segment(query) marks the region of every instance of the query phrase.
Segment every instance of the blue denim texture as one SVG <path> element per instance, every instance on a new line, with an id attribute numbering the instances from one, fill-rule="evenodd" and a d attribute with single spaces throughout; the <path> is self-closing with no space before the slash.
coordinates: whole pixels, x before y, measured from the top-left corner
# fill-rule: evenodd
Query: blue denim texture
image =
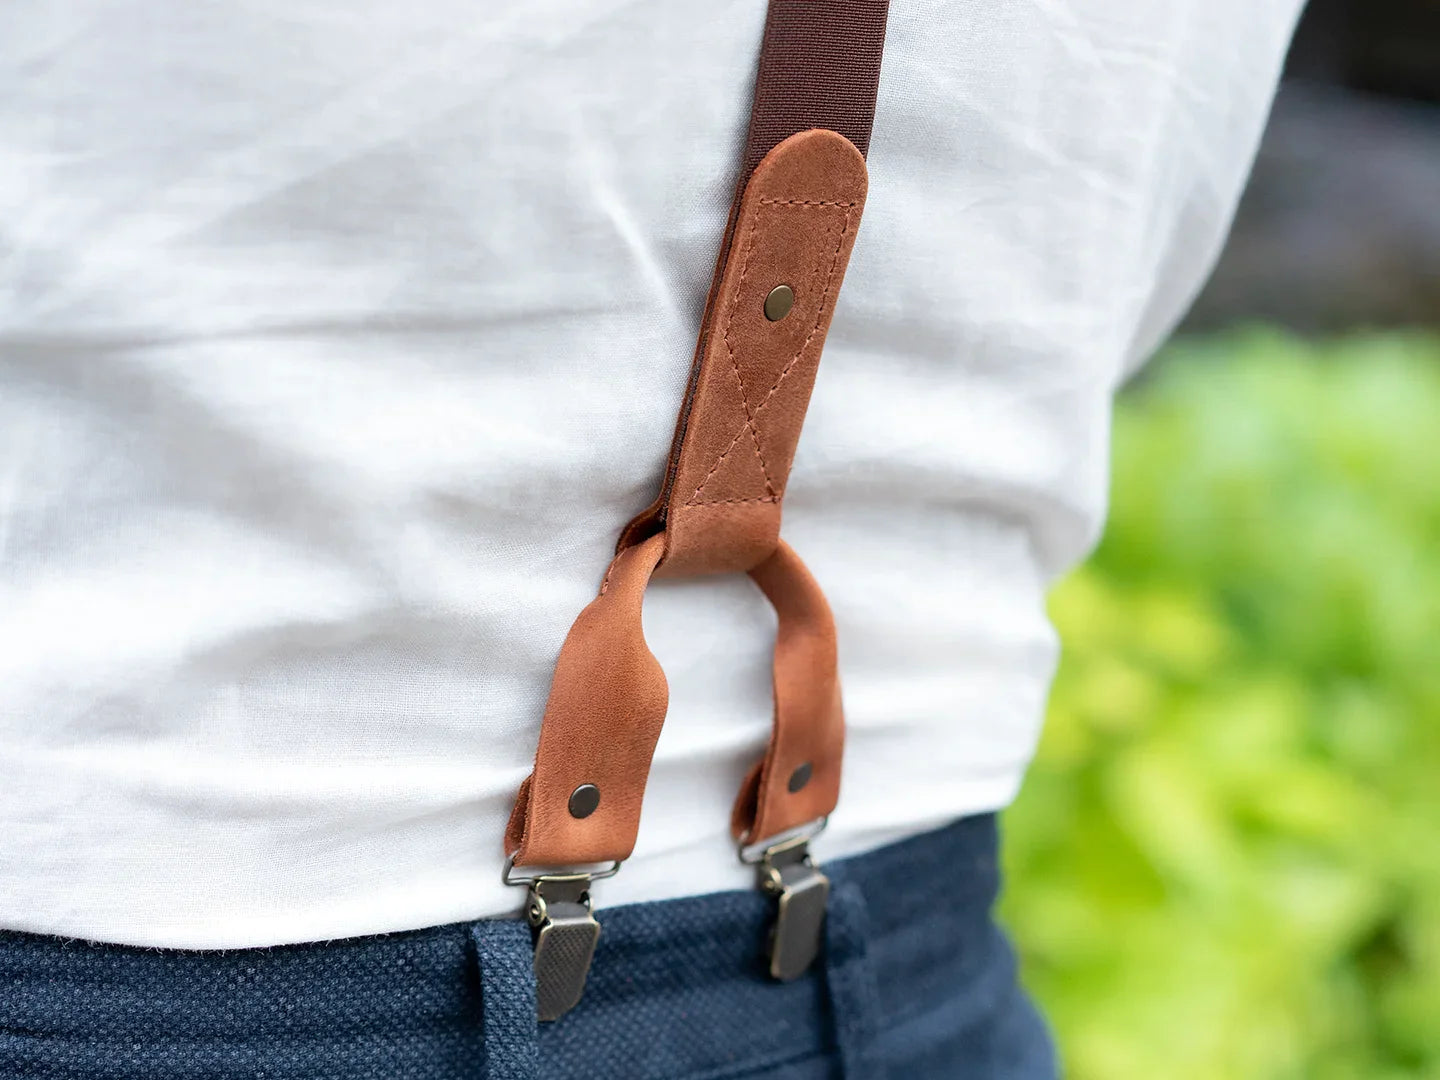
<path id="1" fill-rule="evenodd" d="M 643 1080 L 833 1080 L 1053 1080 L 1057 1068 L 1046 1028 L 1017 984 L 1013 953 L 989 914 L 998 886 L 995 818 L 986 814 L 825 868 L 833 881 L 823 960 L 806 977 L 783 985 L 767 978 L 761 957 L 772 905 L 756 892 L 734 892 L 600 910 L 602 935 L 582 1004 L 555 1023 L 536 1025 L 528 930 L 518 921 L 495 920 L 318 944 L 220 952 L 162 951 L 0 932 L 0 1076 L 36 1078 L 211 1078 L 428 1080 L 565 1078 Z"/>

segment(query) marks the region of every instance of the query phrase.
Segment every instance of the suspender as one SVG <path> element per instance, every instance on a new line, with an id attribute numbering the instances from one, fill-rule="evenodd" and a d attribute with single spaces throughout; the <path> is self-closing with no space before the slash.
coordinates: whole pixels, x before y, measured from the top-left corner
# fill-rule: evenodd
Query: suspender
<path id="1" fill-rule="evenodd" d="M 757 863 L 761 888 L 779 899 L 769 967 L 775 978 L 794 978 L 809 968 L 819 945 L 829 881 L 809 859 L 807 845 L 838 801 L 843 735 L 833 619 L 819 586 L 779 534 L 783 495 L 825 339 L 866 197 L 865 158 L 875 107 L 888 0 L 770 0 L 745 154 L 661 491 L 655 502 L 625 528 L 598 597 L 578 615 L 558 656 L 533 771 L 521 788 L 506 831 L 507 883 L 528 885 L 541 1020 L 554 1019 L 578 1003 L 600 929 L 589 903 L 589 882 L 615 872 L 634 848 L 646 779 L 668 704 L 666 677 L 643 639 L 640 607 L 650 577 L 745 572 L 760 586 L 779 616 L 774 661 L 775 725 L 765 754 L 743 783 L 730 823 L 743 859 Z"/>

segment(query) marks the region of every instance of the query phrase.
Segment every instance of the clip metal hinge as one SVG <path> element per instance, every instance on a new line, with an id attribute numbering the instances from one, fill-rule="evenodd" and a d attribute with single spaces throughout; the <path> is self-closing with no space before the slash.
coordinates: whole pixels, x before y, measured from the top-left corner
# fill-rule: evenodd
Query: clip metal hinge
<path id="1" fill-rule="evenodd" d="M 592 912 L 590 888 L 593 881 L 614 875 L 620 863 L 601 871 L 542 874 L 530 877 L 514 877 L 513 855 L 507 863 L 503 879 L 507 885 L 528 885 L 526 917 L 532 929 L 534 941 L 533 967 L 537 985 L 537 1013 L 539 1021 L 553 1021 L 572 1009 L 582 997 L 601 929 Z"/>
<path id="2" fill-rule="evenodd" d="M 791 837 L 764 849 L 758 861 L 759 886 L 762 891 L 777 898 L 777 911 L 770 938 L 769 969 L 771 976 L 781 981 L 793 980 L 806 972 L 819 954 L 830 885 L 829 878 L 811 861 L 808 845 L 813 834 Z"/>

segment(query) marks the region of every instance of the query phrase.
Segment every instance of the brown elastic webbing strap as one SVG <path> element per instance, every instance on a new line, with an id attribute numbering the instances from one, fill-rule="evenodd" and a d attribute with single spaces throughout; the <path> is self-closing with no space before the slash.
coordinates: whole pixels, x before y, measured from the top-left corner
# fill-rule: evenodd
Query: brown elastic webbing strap
<path id="1" fill-rule="evenodd" d="M 817 583 L 779 536 L 780 509 L 792 457 L 866 195 L 865 159 L 874 115 L 887 6 L 885 0 L 771 0 L 742 167 L 660 498 L 626 528 L 600 596 L 581 614 L 562 648 L 542 727 L 535 768 L 517 798 L 505 842 L 517 865 L 566 865 L 625 859 L 633 849 L 650 762 L 666 709 L 666 680 L 644 642 L 640 616 L 642 596 L 651 574 L 748 572 L 769 598 L 779 618 L 774 670 L 776 708 L 773 737 L 738 798 L 731 831 L 748 843 L 829 813 L 837 798 L 843 740 L 833 620 Z M 777 318 L 769 304 L 770 291 L 783 284 L 793 291 L 793 305 Z"/>
<path id="2" fill-rule="evenodd" d="M 875 112 L 889 0 L 851 0 L 847 3 L 818 0 L 771 0 L 764 32 L 749 130 L 738 185 L 742 191 L 755 168 L 768 152 L 792 134 L 815 128 L 829 129 L 846 137 L 863 155 L 867 154 Z"/>

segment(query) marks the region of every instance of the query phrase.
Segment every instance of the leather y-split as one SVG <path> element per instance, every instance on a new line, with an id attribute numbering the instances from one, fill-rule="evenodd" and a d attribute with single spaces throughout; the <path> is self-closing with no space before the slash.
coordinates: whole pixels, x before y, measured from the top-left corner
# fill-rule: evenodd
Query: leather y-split
<path id="1" fill-rule="evenodd" d="M 667 682 L 643 637 L 640 600 L 651 575 L 688 576 L 729 572 L 748 572 L 774 605 L 779 619 L 775 660 L 775 728 L 766 756 L 743 788 L 733 816 L 736 838 L 750 842 L 828 815 L 838 798 L 843 735 L 833 619 L 820 589 L 795 553 L 778 538 L 783 494 L 834 305 L 867 191 L 864 161 L 848 139 L 817 129 L 790 137 L 763 159 L 747 187 L 689 407 L 664 500 L 663 530 L 619 551 L 599 595 L 579 616 L 562 647 L 544 717 L 535 771 L 522 789 L 506 835 L 517 865 L 574 865 L 626 859 L 634 848 L 645 781 L 666 710 Z M 585 782 L 600 788 L 600 803 L 591 815 L 577 820 L 567 809 L 571 793 Z M 787 317 L 772 323 L 763 312 L 768 292 L 789 283 L 796 298 Z M 795 770 L 809 764 L 809 780 L 795 792 L 788 789 Z"/>
<path id="2" fill-rule="evenodd" d="M 801 973 L 812 959 L 829 883 L 811 867 L 801 833 L 830 815 L 839 797 L 844 733 L 833 618 L 819 585 L 780 535 L 783 497 L 826 337 L 864 207 L 868 180 L 862 149 L 846 135 L 822 125 L 831 115 L 863 145 L 868 141 L 884 26 L 885 3 L 812 3 L 772 0 L 760 71 L 742 182 L 723 241 L 662 490 L 655 502 L 626 527 L 598 595 L 575 620 L 558 656 L 533 772 L 520 789 L 504 838 L 513 869 L 534 869 L 529 915 L 537 930 L 536 975 L 551 982 L 552 1016 L 577 1002 L 598 930 L 578 868 L 623 862 L 635 848 L 646 781 L 669 701 L 665 675 L 645 642 L 640 613 L 650 577 L 748 573 L 777 611 L 773 731 L 764 755 L 747 776 L 733 808 L 731 830 L 741 848 L 760 850 L 761 884 L 778 898 L 778 921 L 807 924 L 785 944 L 778 929 L 770 970 L 783 979 Z M 573 925 L 574 937 L 560 937 L 545 891 L 547 881 Z M 798 86 L 799 107 L 783 95 Z"/>

